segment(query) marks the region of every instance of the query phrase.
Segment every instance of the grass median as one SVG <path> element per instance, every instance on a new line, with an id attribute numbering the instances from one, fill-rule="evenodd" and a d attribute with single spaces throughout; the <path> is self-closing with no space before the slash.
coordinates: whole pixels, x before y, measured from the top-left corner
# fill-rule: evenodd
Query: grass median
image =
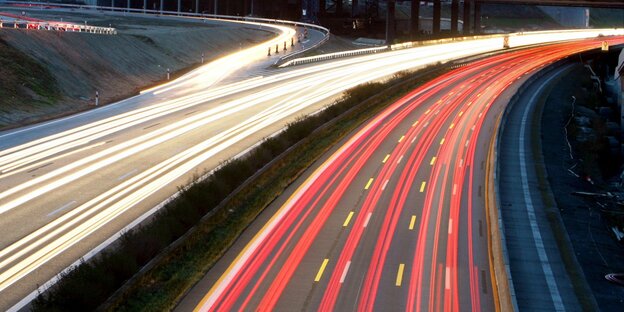
<path id="1" fill-rule="evenodd" d="M 287 129 L 276 136 L 265 140 L 245 156 L 229 161 L 203 180 L 197 180 L 180 191 L 180 195 L 157 213 L 150 222 L 125 234 L 113 248 L 82 264 L 64 276 L 59 283 L 33 301 L 33 311 L 80 311 L 97 309 L 107 311 L 170 311 L 190 288 L 202 278 L 254 219 L 317 159 L 345 136 L 399 97 L 425 82 L 447 71 L 446 67 L 438 65 L 414 73 L 402 73 L 383 83 L 370 83 L 347 91 L 343 97 L 317 114 L 300 119 L 288 125 Z"/>

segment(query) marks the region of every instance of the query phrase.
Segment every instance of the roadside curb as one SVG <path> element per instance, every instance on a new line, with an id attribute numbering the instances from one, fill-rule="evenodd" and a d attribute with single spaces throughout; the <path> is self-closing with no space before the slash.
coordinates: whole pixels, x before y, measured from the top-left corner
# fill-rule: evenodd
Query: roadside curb
<path id="1" fill-rule="evenodd" d="M 507 109 L 498 116 L 495 131 L 491 140 L 486 163 L 486 180 L 485 193 L 487 194 L 486 201 L 486 212 L 487 216 L 486 220 L 488 229 L 488 254 L 490 261 L 490 272 L 492 281 L 495 285 L 493 286 L 495 306 L 496 311 L 518 311 L 517 299 L 510 270 L 509 260 L 505 235 L 504 226 L 500 209 L 500 203 L 498 181 L 498 150 L 500 135 L 504 126 L 502 119 Z"/>

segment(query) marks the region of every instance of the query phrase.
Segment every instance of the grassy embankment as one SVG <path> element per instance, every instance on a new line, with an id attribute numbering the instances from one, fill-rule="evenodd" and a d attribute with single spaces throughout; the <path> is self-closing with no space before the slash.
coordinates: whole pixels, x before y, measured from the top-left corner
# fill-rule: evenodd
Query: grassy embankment
<path id="1" fill-rule="evenodd" d="M 52 289 L 35 300 L 33 307 L 35 311 L 81 311 L 95 309 L 122 311 L 163 311 L 172 309 L 185 292 L 193 286 L 219 259 L 246 227 L 309 166 L 333 145 L 364 122 L 403 94 L 446 70 L 442 66 L 415 73 L 397 75 L 386 83 L 376 83 L 358 87 L 347 92 L 344 97 L 318 114 L 293 122 L 286 130 L 276 137 L 267 139 L 245 157 L 228 162 L 206 179 L 194 182 L 191 187 L 183 189 L 179 197 L 168 204 L 156 215 L 151 223 L 127 233 L 114 250 L 107 251 L 93 260 L 83 264 L 68 274 Z"/>
<path id="2" fill-rule="evenodd" d="M 50 105 L 57 101 L 60 97 L 60 92 L 56 82 L 52 75 L 41 65 L 32 58 L 7 44 L 1 37 L 0 39 L 0 127 L 6 126 L 7 121 L 3 121 L 2 112 L 9 113 L 13 108 L 27 104 L 32 107 Z"/>

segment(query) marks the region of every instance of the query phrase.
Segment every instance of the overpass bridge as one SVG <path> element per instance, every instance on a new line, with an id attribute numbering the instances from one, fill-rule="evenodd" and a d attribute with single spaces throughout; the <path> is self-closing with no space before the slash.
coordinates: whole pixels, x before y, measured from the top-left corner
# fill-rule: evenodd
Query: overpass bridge
<path id="1" fill-rule="evenodd" d="M 458 30 L 460 11 L 460 2 L 462 8 L 463 34 L 477 33 L 480 28 L 481 5 L 486 4 L 529 5 L 570 7 L 618 8 L 624 10 L 624 1 L 620 0 L 462 0 L 431 0 L 418 2 L 433 3 L 433 17 L 432 34 L 440 33 L 441 29 L 441 8 L 443 2 L 451 4 L 451 33 L 459 34 Z M 376 0 L 300 0 L 304 9 L 311 19 L 327 14 L 327 8 L 332 8 L 336 15 L 344 15 L 345 6 L 348 2 L 351 9 L 350 16 L 355 16 L 358 12 L 358 6 L 364 3 L 368 4 L 373 3 L 377 5 L 380 3 L 387 5 L 387 14 L 386 18 L 388 26 L 394 23 L 395 0 L 380 1 Z M 415 36 L 420 33 L 419 24 L 420 5 L 411 5 L 411 11 L 410 32 Z M 387 35 L 387 39 L 391 41 L 394 35 L 391 31 Z M 386 27 L 391 30 L 394 27 Z M 412 3 L 418 3 L 413 0 Z"/>
<path id="2" fill-rule="evenodd" d="M 137 8 L 189 12 L 246 16 L 250 15 L 293 20 L 318 21 L 318 17 L 331 16 L 350 18 L 362 13 L 362 7 L 371 8 L 387 7 L 386 25 L 394 25 L 395 0 L 86 0 L 102 6 Z M 451 4 L 450 33 L 455 34 L 466 34 L 478 33 L 481 28 L 480 21 L 482 5 L 491 4 L 553 6 L 563 7 L 614 8 L 624 9 L 624 1 L 620 0 L 429 0 L 424 2 L 432 5 L 433 9 L 432 26 L 431 30 L 433 35 L 439 34 L 441 30 L 441 20 L 442 3 Z M 410 16 L 415 18 L 410 19 L 410 33 L 415 37 L 420 33 L 419 18 L 420 5 L 411 5 Z M 395 35 L 391 32 L 387 34 L 387 40 L 392 41 Z M 459 26 L 460 16 L 463 23 L 461 32 Z M 406 0 L 401 3 L 417 2 Z M 395 27 L 386 27 L 391 30 Z"/>

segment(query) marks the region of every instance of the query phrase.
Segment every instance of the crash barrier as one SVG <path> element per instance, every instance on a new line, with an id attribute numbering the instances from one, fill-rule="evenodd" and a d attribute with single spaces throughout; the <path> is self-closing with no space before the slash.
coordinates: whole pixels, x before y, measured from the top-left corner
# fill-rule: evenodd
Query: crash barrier
<path id="1" fill-rule="evenodd" d="M 25 16 L 2 12 L 0 15 L 0 28 L 6 28 L 6 27 L 18 29 L 33 29 L 37 30 L 60 31 L 85 32 L 99 34 L 107 34 L 111 35 L 117 33 L 115 28 L 109 27 L 103 27 L 77 24 L 75 23 L 48 21 Z"/>
<path id="2" fill-rule="evenodd" d="M 269 24 L 277 24 L 308 29 L 314 29 L 324 34 L 323 39 L 317 43 L 301 51 L 297 52 L 298 55 L 316 47 L 328 40 L 330 32 L 327 28 L 317 25 L 308 23 L 274 19 L 243 16 L 220 15 L 174 11 L 154 10 L 125 7 L 113 7 L 90 5 L 67 4 L 55 3 L 52 5 L 43 2 L 29 1 L 0 1 L 0 5 L 12 5 L 21 8 L 29 8 L 34 9 L 38 8 L 42 10 L 47 9 L 57 9 L 82 10 L 102 12 L 107 12 L 132 13 L 157 15 L 161 16 L 207 18 L 219 20 L 262 23 Z M 129 6 L 132 0 L 127 0 Z M 280 62 L 281 58 L 276 62 Z"/>
<path id="3" fill-rule="evenodd" d="M 283 67 L 299 65 L 328 60 L 346 57 L 377 53 L 380 52 L 389 51 L 389 47 L 383 46 L 385 47 L 378 47 L 353 50 L 342 52 L 338 52 L 308 57 L 299 58 L 291 60 L 279 65 L 279 67 Z"/>
<path id="4" fill-rule="evenodd" d="M 374 48 L 354 50 L 301 58 L 293 59 L 280 65 L 282 67 L 299 65 L 353 56 L 413 48 L 417 47 L 473 40 L 478 40 L 496 38 L 500 38 L 501 42 L 501 49 L 506 48 L 533 45 L 542 43 L 602 36 L 623 35 L 624 29 L 589 29 L 524 32 L 504 34 L 499 34 L 457 37 L 432 40 L 416 41 L 401 43 Z"/>

